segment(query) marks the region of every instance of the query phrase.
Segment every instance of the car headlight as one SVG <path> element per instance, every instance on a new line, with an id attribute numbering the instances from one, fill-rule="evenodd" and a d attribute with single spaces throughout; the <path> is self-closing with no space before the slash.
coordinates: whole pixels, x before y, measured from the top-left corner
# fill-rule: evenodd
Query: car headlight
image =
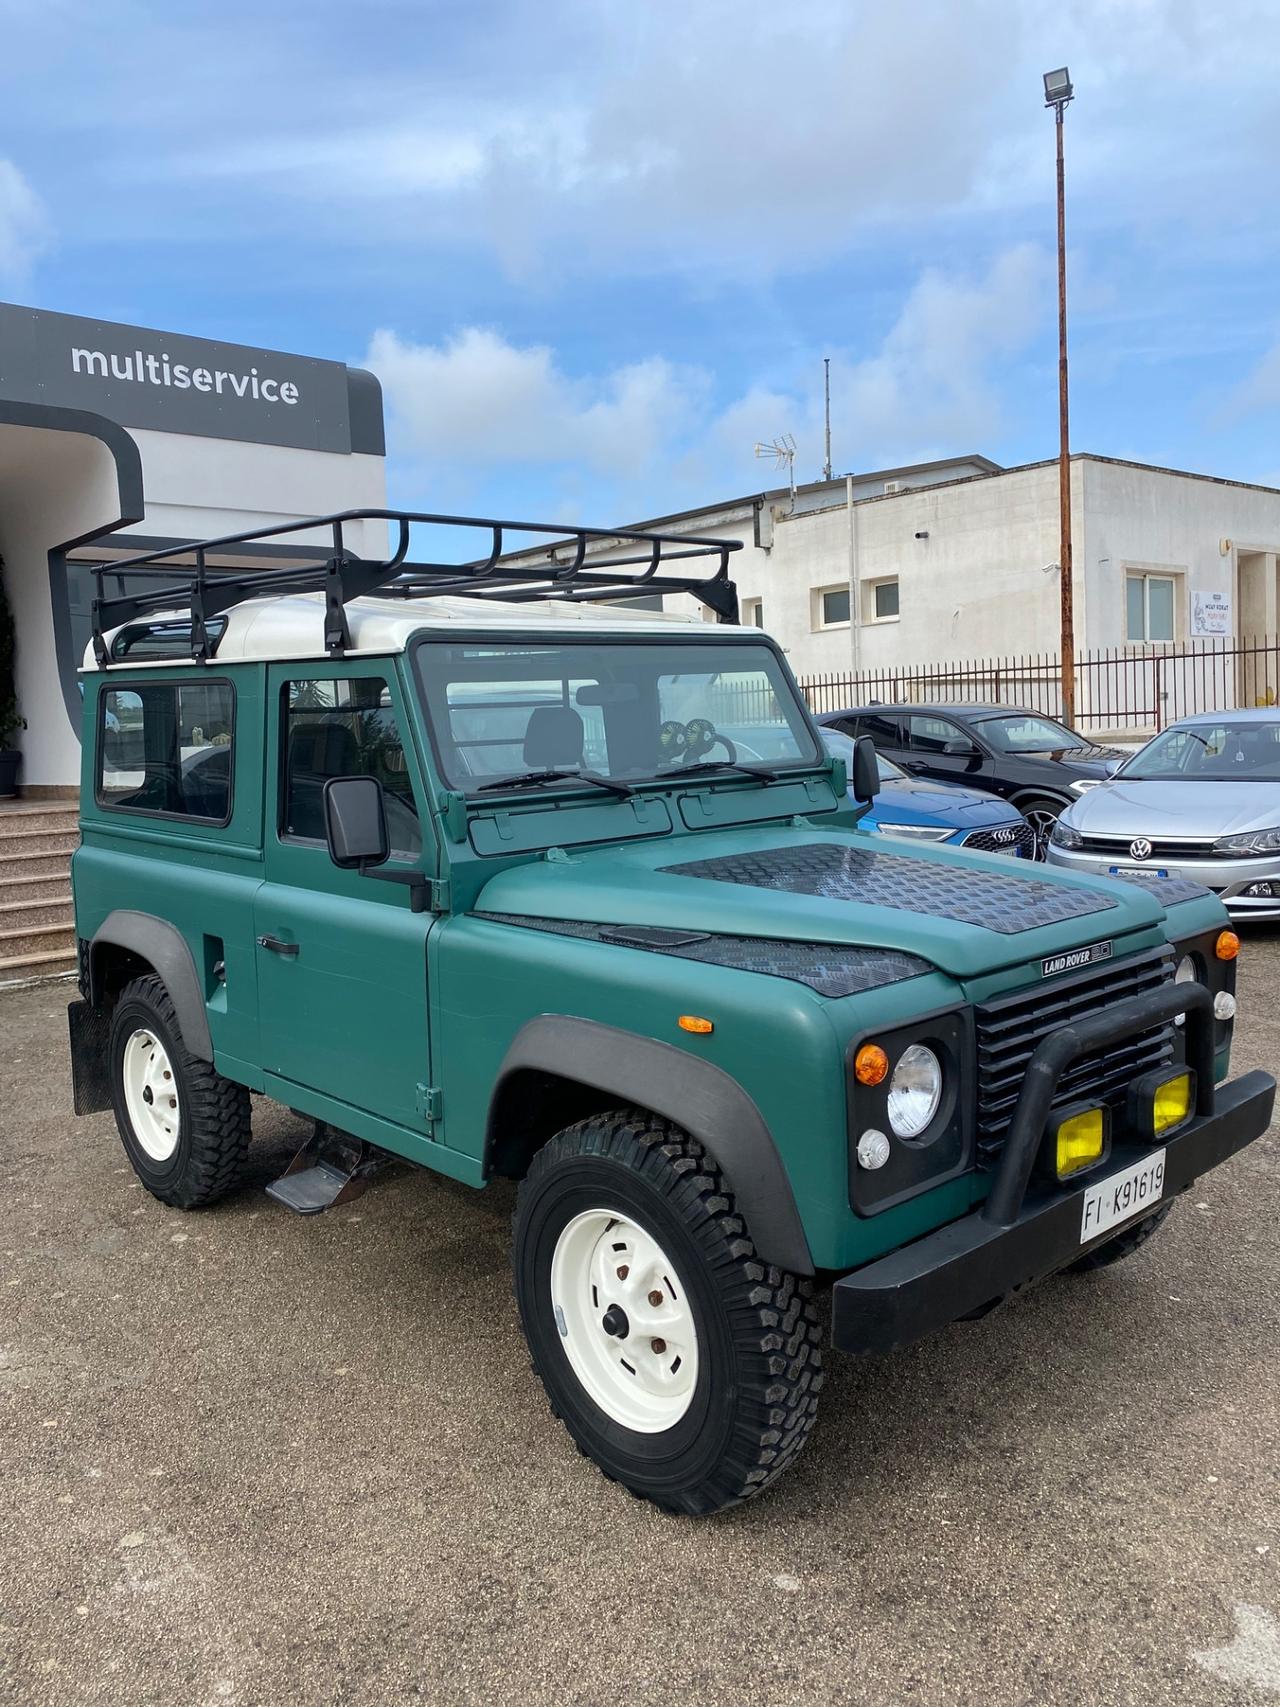
<path id="1" fill-rule="evenodd" d="M 1182 955 L 1177 964 L 1175 975 L 1175 983 L 1193 982 L 1198 980 L 1200 976 L 1199 966 L 1193 954 L 1187 953 Z M 1175 1024 L 1182 1027 L 1185 1023 L 1185 1014 L 1178 1014 L 1175 1018 Z"/>
<path id="2" fill-rule="evenodd" d="M 1066 824 L 1059 818 L 1053 825 L 1049 839 L 1052 844 L 1069 849 L 1079 849 L 1083 844 L 1083 836 L 1071 826 Z"/>
<path id="3" fill-rule="evenodd" d="M 1069 784 L 1070 790 L 1079 796 L 1098 786 L 1101 779 L 1089 779 L 1080 779 L 1073 781 Z"/>
<path id="4" fill-rule="evenodd" d="M 920 1136 L 930 1125 L 940 1105 L 943 1084 L 941 1064 L 933 1051 L 923 1044 L 910 1044 L 899 1058 L 889 1083 L 887 1098 L 887 1113 L 890 1126 L 896 1136 L 909 1139 Z"/>
<path id="5" fill-rule="evenodd" d="M 926 841 L 942 841 L 955 834 L 956 830 L 954 826 L 938 826 L 923 824 L 897 824 L 881 822 L 876 826 L 881 833 L 906 839 Z"/>
<path id="6" fill-rule="evenodd" d="M 1219 855 L 1280 853 L 1280 826 L 1225 836 L 1217 839 L 1213 845 L 1213 852 Z"/>

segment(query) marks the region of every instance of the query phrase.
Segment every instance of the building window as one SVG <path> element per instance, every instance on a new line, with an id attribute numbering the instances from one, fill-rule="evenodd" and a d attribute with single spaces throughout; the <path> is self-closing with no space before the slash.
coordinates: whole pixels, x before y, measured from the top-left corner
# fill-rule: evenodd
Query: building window
<path id="1" fill-rule="evenodd" d="M 748 626 L 763 627 L 763 602 L 761 598 L 744 599 L 741 604 L 741 626 Z"/>
<path id="2" fill-rule="evenodd" d="M 321 842 L 325 839 L 323 788 L 334 777 L 374 776 L 385 790 L 389 842 L 393 859 L 418 859 L 422 848 L 420 824 L 401 739 L 386 680 L 371 678 L 294 680 L 287 684 L 282 722 L 285 748 L 285 784 L 281 828 L 284 838 Z"/>
<path id="3" fill-rule="evenodd" d="M 1176 581 L 1173 576 L 1142 573 L 1131 573 L 1126 576 L 1126 639 L 1132 643 L 1172 641 L 1175 635 Z"/>
<path id="4" fill-rule="evenodd" d="M 899 582 L 896 578 L 872 583 L 872 620 L 879 621 L 897 619 L 899 615 Z"/>
<path id="5" fill-rule="evenodd" d="M 192 684 L 148 683 L 109 689 L 103 693 L 98 753 L 97 798 L 104 807 L 224 823 L 230 818 L 235 693 L 227 681 Z"/>
<path id="6" fill-rule="evenodd" d="M 818 589 L 814 596 L 814 627 L 819 629 L 848 626 L 850 619 L 850 602 L 848 585 Z"/>

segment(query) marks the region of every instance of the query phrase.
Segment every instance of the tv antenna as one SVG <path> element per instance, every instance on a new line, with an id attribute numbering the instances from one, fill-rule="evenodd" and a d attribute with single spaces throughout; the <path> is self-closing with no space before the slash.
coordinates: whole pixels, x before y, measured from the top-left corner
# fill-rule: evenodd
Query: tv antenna
<path id="1" fill-rule="evenodd" d="M 823 471 L 823 480 L 829 482 L 833 478 L 831 451 L 830 365 L 830 357 L 824 357 L 824 415 L 825 437 L 825 457 Z"/>
<path id="2" fill-rule="evenodd" d="M 793 509 L 796 497 L 796 486 L 794 469 L 796 452 L 796 441 L 790 433 L 785 433 L 772 441 L 755 443 L 754 455 L 759 459 L 772 459 L 776 468 L 787 466 L 791 504 Z"/>

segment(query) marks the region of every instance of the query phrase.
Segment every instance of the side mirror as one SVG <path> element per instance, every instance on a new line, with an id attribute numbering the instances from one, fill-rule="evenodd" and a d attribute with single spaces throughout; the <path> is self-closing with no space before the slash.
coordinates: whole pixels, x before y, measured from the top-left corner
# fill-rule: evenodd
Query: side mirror
<path id="1" fill-rule="evenodd" d="M 880 790 L 880 778 L 875 745 L 871 737 L 862 735 L 854 742 L 852 788 L 855 799 L 860 803 L 870 803 Z"/>
<path id="2" fill-rule="evenodd" d="M 942 751 L 944 755 L 971 758 L 976 756 L 978 750 L 972 742 L 961 739 L 953 739 L 947 741 L 943 746 Z"/>
<path id="3" fill-rule="evenodd" d="M 347 870 L 382 864 L 389 858 L 389 840 L 382 784 L 376 778 L 367 776 L 345 776 L 328 779 L 323 788 L 324 820 L 329 855 L 336 866 Z"/>

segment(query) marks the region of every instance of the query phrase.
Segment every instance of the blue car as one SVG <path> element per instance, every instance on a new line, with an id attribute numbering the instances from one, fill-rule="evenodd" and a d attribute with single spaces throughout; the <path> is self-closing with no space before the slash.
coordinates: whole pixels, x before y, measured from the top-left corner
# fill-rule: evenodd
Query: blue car
<path id="1" fill-rule="evenodd" d="M 859 827 L 904 839 L 964 845 L 972 849 L 1027 858 L 1037 858 L 1036 836 L 1031 826 L 1017 809 L 997 796 L 968 788 L 925 781 L 910 775 L 882 755 L 876 755 L 882 788 Z M 853 739 L 834 729 L 821 725 L 822 738 L 833 755 L 843 758 L 852 773 Z"/>

